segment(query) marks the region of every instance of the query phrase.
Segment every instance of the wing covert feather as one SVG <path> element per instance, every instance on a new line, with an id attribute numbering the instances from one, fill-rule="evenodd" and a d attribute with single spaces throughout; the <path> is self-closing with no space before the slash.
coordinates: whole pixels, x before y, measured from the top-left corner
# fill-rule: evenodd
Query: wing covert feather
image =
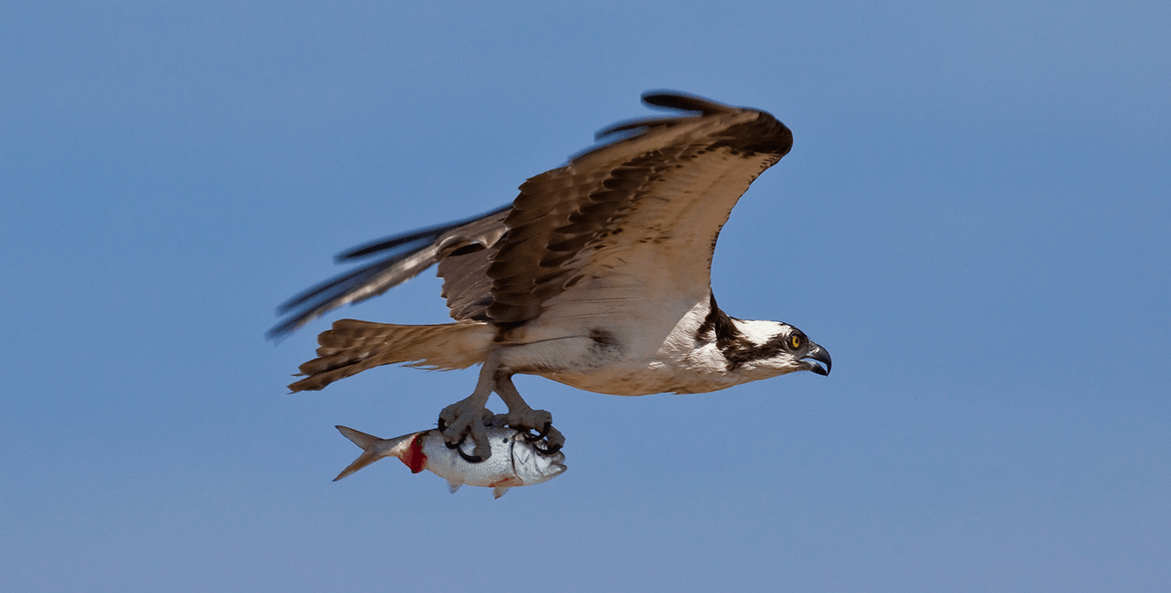
<path id="1" fill-rule="evenodd" d="M 570 163 L 527 180 L 504 222 L 508 228 L 486 273 L 492 282 L 492 301 L 485 311 L 495 324 L 516 327 L 539 317 L 551 299 L 568 291 L 592 286 L 580 280 L 622 275 L 625 280 L 612 282 L 659 292 L 709 292 L 710 262 L 717 235 L 739 197 L 759 174 L 782 158 L 792 146 L 790 130 L 766 112 L 722 106 L 699 99 L 689 98 L 676 102 L 704 112 L 698 115 L 621 124 L 614 129 L 642 131 L 575 157 Z M 672 102 L 656 94 L 662 105 Z"/>
<path id="2" fill-rule="evenodd" d="M 690 115 L 619 122 L 597 134 L 603 144 L 572 157 L 567 165 L 527 179 L 512 205 L 481 216 L 400 235 L 363 245 L 338 257 L 346 262 L 379 254 L 382 258 L 304 291 L 279 308 L 288 317 L 269 332 L 269 337 L 278 338 L 328 310 L 376 296 L 436 263 L 451 316 L 458 320 L 488 321 L 502 328 L 518 327 L 537 318 L 559 303 L 573 303 L 550 313 L 562 317 L 609 315 L 621 321 L 624 302 L 652 302 L 708 298 L 711 259 L 718 234 L 740 196 L 760 173 L 781 159 L 793 145 L 790 130 L 766 112 L 729 106 L 691 95 L 657 92 L 642 95 L 647 105 L 687 111 Z"/>

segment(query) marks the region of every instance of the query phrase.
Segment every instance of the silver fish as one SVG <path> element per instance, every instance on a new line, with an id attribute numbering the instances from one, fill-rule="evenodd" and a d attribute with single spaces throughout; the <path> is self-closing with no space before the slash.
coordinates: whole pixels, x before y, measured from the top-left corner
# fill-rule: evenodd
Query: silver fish
<path id="1" fill-rule="evenodd" d="M 448 448 L 441 432 L 437 429 L 414 433 L 390 439 L 384 439 L 342 426 L 336 426 L 341 434 L 363 449 L 363 453 L 333 480 L 339 480 L 379 459 L 386 457 L 397 457 L 415 473 L 428 470 L 446 479 L 453 493 L 463 484 L 493 488 L 494 496 L 499 499 L 510 487 L 536 484 L 549 480 L 565 471 L 564 454 L 559 451 L 549 455 L 540 450 L 521 433 L 511 428 L 486 426 L 486 434 L 491 446 L 491 455 L 485 461 L 475 462 L 471 454 L 475 444 L 471 439 L 466 439 L 456 448 Z"/>

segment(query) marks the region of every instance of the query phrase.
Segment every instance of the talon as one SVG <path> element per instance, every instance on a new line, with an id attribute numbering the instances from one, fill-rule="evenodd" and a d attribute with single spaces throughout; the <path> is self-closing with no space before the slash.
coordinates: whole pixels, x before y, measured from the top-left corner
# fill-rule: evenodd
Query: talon
<path id="1" fill-rule="evenodd" d="M 449 449 L 456 449 L 461 447 L 464 441 L 468 436 L 465 434 L 460 437 L 460 440 L 453 444 L 445 440 L 444 445 Z"/>
<path id="2" fill-rule="evenodd" d="M 458 453 L 462 459 L 470 463 L 480 463 L 484 461 L 484 459 L 476 455 L 469 455 L 463 452 L 462 448 L 457 448 Z M 462 445 L 462 439 L 461 442 Z"/>
<path id="3" fill-rule="evenodd" d="M 532 446 L 544 455 L 553 455 L 559 452 L 563 447 L 565 439 L 558 429 L 552 427 L 551 423 L 546 425 L 545 429 L 542 434 L 548 433 L 548 437 L 545 441 L 544 448 L 534 441 Z"/>
<path id="4" fill-rule="evenodd" d="M 442 411 L 437 421 L 437 430 L 443 435 L 445 443 L 449 448 L 457 447 L 466 435 L 465 430 L 452 431 L 453 428 L 458 427 L 460 420 L 458 414 L 450 411 L 451 406 Z M 460 437 L 453 445 L 449 440 L 454 437 Z M 450 421 L 447 416 L 451 417 Z"/>
<path id="5" fill-rule="evenodd" d="M 462 445 L 469 435 L 467 434 L 463 434 L 457 443 L 454 444 L 444 441 L 444 445 L 449 449 L 454 449 L 457 451 L 461 458 L 470 463 L 481 463 L 485 459 L 477 455 L 469 455 L 462 450 Z M 439 429 L 441 432 L 445 427 L 445 422 L 440 418 Z"/>
<path id="6" fill-rule="evenodd" d="M 545 422 L 539 434 L 533 435 L 527 432 L 522 433 L 524 439 L 531 444 L 544 439 L 552 428 L 551 422 Z"/>
<path id="7" fill-rule="evenodd" d="M 467 435 L 464 434 L 460 436 L 460 440 L 453 444 L 453 443 L 448 442 L 445 437 L 444 444 L 448 449 L 454 449 L 461 446 Z M 448 425 L 447 421 L 441 416 L 440 416 L 437 422 L 437 429 L 441 434 L 446 432 Z"/>
<path id="8" fill-rule="evenodd" d="M 437 428 L 443 439 L 444 445 L 449 449 L 459 450 L 461 458 L 470 463 L 479 463 L 488 459 L 491 455 L 491 448 L 487 441 L 484 419 L 492 417 L 492 413 L 484 408 L 476 409 L 468 405 L 466 400 L 450 405 L 441 412 L 437 421 Z M 469 437 L 474 447 L 470 453 L 462 451 Z"/>
<path id="9" fill-rule="evenodd" d="M 539 447 L 535 442 L 533 447 L 538 450 L 542 454 L 548 456 L 554 455 L 559 452 L 563 448 L 563 444 L 551 445 L 546 448 Z"/>
<path id="10" fill-rule="evenodd" d="M 444 445 L 449 449 L 455 449 L 462 459 L 470 463 L 482 463 L 486 458 L 475 454 L 470 455 L 464 452 L 462 448 L 463 445 L 470 435 L 468 434 L 463 434 L 455 444 L 444 441 Z M 473 443 L 478 445 L 473 436 Z"/>

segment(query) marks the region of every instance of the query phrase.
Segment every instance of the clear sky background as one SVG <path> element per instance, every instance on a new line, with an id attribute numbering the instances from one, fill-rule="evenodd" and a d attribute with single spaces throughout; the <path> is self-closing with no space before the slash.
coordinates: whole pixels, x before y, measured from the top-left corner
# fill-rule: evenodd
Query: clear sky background
<path id="1" fill-rule="evenodd" d="M 0 377 L 0 589 L 7 591 L 603 591 L 1164 591 L 1171 577 L 1171 7 L 1167 2 L 611 2 L 522 4 L 467 2 L 9 2 L 0 7 Z M 834 374 L 789 376 L 704 395 L 623 398 L 581 392 L 535 377 L 517 381 L 531 405 L 550 410 L 566 437 L 567 473 L 494 501 L 486 488 L 448 494 L 442 479 L 385 460 L 339 483 L 329 481 L 359 453 L 332 426 L 341 423 L 387 437 L 432 427 L 441 408 L 471 392 L 475 371 L 440 373 L 384 367 L 313 393 L 285 395 L 290 373 L 313 353 L 316 333 L 341 316 L 405 323 L 444 322 L 447 314 L 430 273 L 372 302 L 334 313 L 276 345 L 263 340 L 279 301 L 337 272 L 332 255 L 367 240 L 496 208 L 512 199 L 523 179 L 560 165 L 610 123 L 650 114 L 637 99 L 646 90 L 665 87 L 770 111 L 795 132 L 794 150 L 753 185 L 724 228 L 712 278 L 721 307 L 734 316 L 793 322 L 833 353 Z"/>

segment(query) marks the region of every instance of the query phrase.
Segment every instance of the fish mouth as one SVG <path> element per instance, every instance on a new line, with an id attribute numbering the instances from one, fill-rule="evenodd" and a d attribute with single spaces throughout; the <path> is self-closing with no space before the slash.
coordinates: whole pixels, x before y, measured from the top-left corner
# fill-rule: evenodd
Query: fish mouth
<path id="1" fill-rule="evenodd" d="M 823 376 L 828 376 L 832 367 L 832 359 L 827 350 L 816 344 L 811 344 L 811 350 L 800 360 L 805 364 L 805 369 Z M 823 363 L 824 367 L 820 364 L 817 362 Z"/>
<path id="2" fill-rule="evenodd" d="M 560 450 L 552 454 L 546 454 L 538 450 L 539 456 L 546 460 L 552 468 L 558 466 L 562 467 L 562 471 L 564 471 L 564 467 L 565 455 Z"/>

